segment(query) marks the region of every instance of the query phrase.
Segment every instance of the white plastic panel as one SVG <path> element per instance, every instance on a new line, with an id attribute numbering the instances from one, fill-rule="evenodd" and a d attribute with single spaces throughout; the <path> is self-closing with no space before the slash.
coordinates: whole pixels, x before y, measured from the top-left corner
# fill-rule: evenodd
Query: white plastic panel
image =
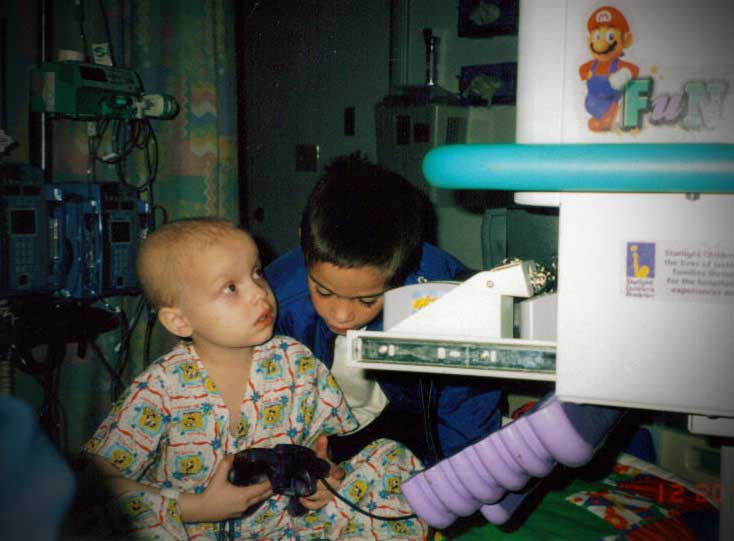
<path id="1" fill-rule="evenodd" d="M 557 393 L 561 400 L 734 417 L 734 195 L 702 195 L 697 199 L 680 194 L 586 194 L 568 193 L 561 196 L 559 256 L 559 295 Z"/>
<path id="2" fill-rule="evenodd" d="M 586 82 L 581 80 L 578 67 L 591 59 L 587 38 L 587 22 L 592 13 L 605 3 L 595 0 L 521 0 L 518 42 L 517 142 L 522 143 L 541 143 L 730 142 L 734 141 L 734 55 L 730 35 L 734 12 L 734 3 L 730 0 L 644 0 L 616 0 L 608 3 L 622 12 L 628 22 L 633 40 L 622 59 L 639 67 L 638 79 L 649 79 L 652 83 L 648 110 L 641 114 L 642 123 L 639 129 L 622 129 L 619 122 L 625 102 L 623 98 L 614 128 L 605 132 L 591 132 L 587 126 L 588 115 L 584 105 L 587 93 Z M 695 81 L 710 85 L 718 81 L 724 82 L 726 88 L 723 94 L 714 97 L 700 110 L 702 125 L 697 128 L 684 127 L 683 119 L 688 101 L 687 85 Z M 653 121 L 652 111 L 656 98 L 682 96 L 682 107 L 666 121 Z"/>

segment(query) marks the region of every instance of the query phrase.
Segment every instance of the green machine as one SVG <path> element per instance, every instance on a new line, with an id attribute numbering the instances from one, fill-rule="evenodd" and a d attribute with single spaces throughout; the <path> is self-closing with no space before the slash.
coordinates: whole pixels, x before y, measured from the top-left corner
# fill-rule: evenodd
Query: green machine
<path id="1" fill-rule="evenodd" d="M 33 112 L 43 113 L 62 118 L 81 120 L 92 120 L 102 118 L 119 118 L 124 119 L 150 117 L 161 118 L 172 118 L 178 111 L 178 105 L 173 97 L 157 94 L 144 94 L 142 84 L 138 75 L 132 70 L 116 67 L 72 61 L 45 62 L 31 72 L 30 104 Z"/>

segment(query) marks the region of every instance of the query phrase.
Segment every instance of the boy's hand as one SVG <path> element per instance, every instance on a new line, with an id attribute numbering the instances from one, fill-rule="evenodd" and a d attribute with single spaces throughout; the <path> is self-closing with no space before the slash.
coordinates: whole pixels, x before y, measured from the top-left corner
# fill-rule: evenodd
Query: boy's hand
<path id="1" fill-rule="evenodd" d="M 317 457 L 327 461 L 331 467 L 330 471 L 326 480 L 334 490 L 338 490 L 346 474 L 344 469 L 334 464 L 328 457 L 328 438 L 324 435 L 320 435 L 317 439 L 314 445 L 314 451 Z M 308 510 L 318 510 L 327 504 L 334 496 L 325 486 L 320 479 L 317 484 L 317 490 L 313 495 L 299 498 L 299 502 Z"/>
<path id="2" fill-rule="evenodd" d="M 223 459 L 206 489 L 200 494 L 188 494 L 182 495 L 179 502 L 183 522 L 219 521 L 229 518 L 237 518 L 252 505 L 266 499 L 272 495 L 271 484 L 268 480 L 258 484 L 242 487 L 233 485 L 228 481 L 227 477 L 235 455 L 229 455 Z"/>

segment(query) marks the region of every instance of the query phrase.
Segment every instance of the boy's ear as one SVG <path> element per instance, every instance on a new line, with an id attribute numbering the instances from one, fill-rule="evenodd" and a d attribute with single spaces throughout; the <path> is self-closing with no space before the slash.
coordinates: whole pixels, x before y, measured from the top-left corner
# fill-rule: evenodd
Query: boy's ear
<path id="1" fill-rule="evenodd" d="M 164 307 L 159 309 L 158 314 L 158 318 L 162 325 L 171 333 L 179 337 L 190 337 L 192 334 L 192 328 L 187 318 L 185 317 L 180 309 L 175 307 Z"/>

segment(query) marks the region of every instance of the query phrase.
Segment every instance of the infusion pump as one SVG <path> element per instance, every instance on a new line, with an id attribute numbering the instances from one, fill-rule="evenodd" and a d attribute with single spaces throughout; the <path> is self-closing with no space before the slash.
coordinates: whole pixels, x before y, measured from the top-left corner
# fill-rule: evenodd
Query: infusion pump
<path id="1" fill-rule="evenodd" d="M 138 293 L 139 286 L 135 273 L 135 260 L 140 243 L 147 234 L 151 217 L 149 204 L 139 198 L 135 187 L 119 183 L 69 183 L 48 184 L 14 181 L 6 179 L 0 186 L 0 291 L 3 296 L 46 294 L 75 299 L 91 299 L 108 296 Z"/>

